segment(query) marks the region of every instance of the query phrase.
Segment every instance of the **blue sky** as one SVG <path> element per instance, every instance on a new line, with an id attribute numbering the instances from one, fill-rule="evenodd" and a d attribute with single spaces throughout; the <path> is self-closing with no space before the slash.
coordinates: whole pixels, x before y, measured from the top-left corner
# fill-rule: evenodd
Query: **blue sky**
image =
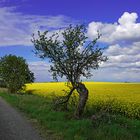
<path id="1" fill-rule="evenodd" d="M 135 82 L 140 81 L 140 77 L 137 76 L 140 75 L 140 5 L 139 7 L 140 2 L 136 0 L 83 0 L 30 0 L 1 0 L 0 3 L 0 57 L 6 54 L 13 54 L 21 56 L 25 58 L 29 64 L 30 69 L 34 72 L 36 77 L 36 81 L 52 81 L 51 75 L 48 71 L 50 64 L 41 60 L 34 55 L 33 51 L 33 46 L 31 42 L 31 35 L 39 30 L 43 31 L 48 28 L 51 31 L 56 31 L 61 28 L 64 28 L 71 24 L 83 23 L 87 25 L 87 35 L 91 40 L 95 38 L 98 30 L 102 33 L 102 37 L 99 41 L 100 44 L 106 45 L 109 47 L 105 50 L 105 54 L 110 58 L 108 62 L 101 65 L 100 69 L 97 71 L 93 71 L 93 77 L 88 80 L 101 81 L 131 81 Z"/>
<path id="2" fill-rule="evenodd" d="M 115 22 L 122 14 L 123 13 L 127 11 L 130 12 L 137 12 L 137 14 L 140 14 L 139 1 L 139 0 L 93 0 L 47 0 L 0 0 L 4 2 L 2 4 L 1 2 L 1 7 L 8 6 L 13 6 L 17 7 L 16 11 L 19 12 L 21 12 L 25 14 L 40 15 L 49 15 L 54 16 L 63 15 L 86 22 L 94 21 L 111 22 Z"/>

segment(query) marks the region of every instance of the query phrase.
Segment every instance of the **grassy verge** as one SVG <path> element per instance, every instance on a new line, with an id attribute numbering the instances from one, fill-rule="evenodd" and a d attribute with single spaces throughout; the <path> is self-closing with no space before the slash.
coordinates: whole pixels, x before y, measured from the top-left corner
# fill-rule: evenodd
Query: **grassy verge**
<path id="1" fill-rule="evenodd" d="M 113 120 L 109 123 L 105 121 L 101 121 L 99 125 L 96 128 L 94 125 L 95 122 L 93 122 L 89 119 L 76 120 L 70 117 L 70 113 L 69 112 L 65 112 L 53 111 L 51 108 L 51 102 L 50 98 L 45 97 L 41 97 L 37 95 L 13 95 L 5 93 L 0 93 L 1 98 L 2 97 L 13 106 L 14 106 L 24 113 L 31 119 L 39 124 L 39 127 L 44 134 L 45 134 L 47 139 L 54 140 L 139 140 L 140 138 L 140 120 L 133 119 L 130 119 L 117 115 L 115 120 Z"/>

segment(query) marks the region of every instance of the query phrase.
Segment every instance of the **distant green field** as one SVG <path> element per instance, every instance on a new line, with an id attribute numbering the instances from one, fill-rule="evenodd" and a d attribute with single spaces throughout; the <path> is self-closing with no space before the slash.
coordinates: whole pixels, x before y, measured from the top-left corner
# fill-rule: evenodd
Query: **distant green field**
<path id="1" fill-rule="evenodd" d="M 93 110 L 93 112 L 98 109 L 104 107 L 109 104 L 112 112 L 116 112 L 133 118 L 140 118 L 140 83 L 125 83 L 105 82 L 85 82 L 85 84 L 87 87 L 89 91 L 89 97 L 88 101 L 87 106 L 86 108 L 90 110 L 90 111 Z M 55 95 L 60 96 L 64 94 L 64 90 L 67 90 L 68 88 L 65 82 L 54 82 L 50 83 L 39 83 L 27 84 L 26 87 L 26 91 L 30 91 L 34 94 L 37 94 L 43 96 L 51 96 L 55 94 Z"/>

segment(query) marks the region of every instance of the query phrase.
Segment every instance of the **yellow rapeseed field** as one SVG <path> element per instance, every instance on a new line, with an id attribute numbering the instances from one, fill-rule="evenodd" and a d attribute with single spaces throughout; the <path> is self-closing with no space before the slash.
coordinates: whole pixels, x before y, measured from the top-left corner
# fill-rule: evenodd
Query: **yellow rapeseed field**
<path id="1" fill-rule="evenodd" d="M 84 82 L 89 91 L 89 97 L 87 105 L 87 108 L 99 108 L 103 107 L 107 104 L 110 103 L 111 110 L 114 112 L 120 112 L 120 113 L 130 117 L 139 118 L 140 118 L 140 83 L 124 83 L 106 82 Z M 49 83 L 40 83 L 26 84 L 26 91 L 30 91 L 34 94 L 38 94 L 44 96 L 56 95 L 60 96 L 64 94 L 64 90 L 70 89 L 65 85 L 68 85 L 64 82 L 51 82 Z"/>

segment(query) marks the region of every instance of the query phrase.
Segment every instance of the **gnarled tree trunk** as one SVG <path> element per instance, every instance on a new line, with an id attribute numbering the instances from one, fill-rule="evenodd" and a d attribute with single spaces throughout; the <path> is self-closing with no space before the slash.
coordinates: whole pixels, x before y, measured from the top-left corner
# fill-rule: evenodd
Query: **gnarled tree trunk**
<path id="1" fill-rule="evenodd" d="M 78 85 L 76 89 L 79 94 L 79 101 L 76 112 L 75 111 L 75 116 L 78 120 L 80 118 L 84 110 L 88 97 L 88 90 L 85 86 L 84 84 L 80 83 L 78 83 Z"/>
<path id="2" fill-rule="evenodd" d="M 73 87 L 69 90 L 71 91 L 65 96 L 61 96 L 54 101 L 54 107 L 55 109 L 61 105 L 63 105 L 66 111 L 67 109 L 68 111 L 68 107 L 67 106 L 70 98 L 72 94 L 75 89 L 75 87 Z"/>
<path id="3" fill-rule="evenodd" d="M 73 84 L 72 84 L 73 86 L 70 91 L 68 95 L 58 99 L 57 101 L 56 99 L 55 106 L 64 105 L 65 105 L 66 110 L 67 108 L 67 104 L 74 90 L 76 89 L 79 94 L 79 101 L 77 107 L 77 108 L 74 115 L 75 117 L 75 118 L 79 119 L 83 113 L 85 107 L 88 97 L 88 90 L 83 83 L 77 82 L 79 83 Z"/>

